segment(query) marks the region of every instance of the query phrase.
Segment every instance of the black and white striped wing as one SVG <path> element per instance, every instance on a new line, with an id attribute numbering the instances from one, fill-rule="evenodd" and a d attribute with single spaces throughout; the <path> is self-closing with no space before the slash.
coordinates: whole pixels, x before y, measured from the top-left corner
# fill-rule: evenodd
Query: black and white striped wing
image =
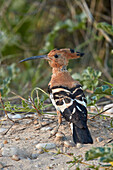
<path id="1" fill-rule="evenodd" d="M 61 86 L 57 86 L 50 88 L 49 87 L 50 98 L 53 104 L 57 110 L 61 112 L 62 116 L 68 121 L 72 123 L 73 123 L 80 128 L 86 127 L 87 117 L 86 101 L 85 96 L 82 89 L 81 85 L 76 85 L 75 87 L 70 89 L 66 87 Z"/>

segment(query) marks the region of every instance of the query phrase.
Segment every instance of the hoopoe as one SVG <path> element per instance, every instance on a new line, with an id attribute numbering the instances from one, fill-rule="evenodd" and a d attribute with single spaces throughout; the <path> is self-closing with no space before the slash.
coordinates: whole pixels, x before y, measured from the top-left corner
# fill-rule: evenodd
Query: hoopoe
<path id="1" fill-rule="evenodd" d="M 50 98 L 57 111 L 58 116 L 59 120 L 58 121 L 60 125 L 61 121 L 61 116 L 63 116 L 66 120 L 67 121 L 71 123 L 71 127 L 73 136 L 73 140 L 75 144 L 79 143 L 86 144 L 91 143 L 92 145 L 93 141 L 90 132 L 87 126 L 87 116 L 86 99 L 84 94 L 82 88 L 81 84 L 77 81 L 73 80 L 73 79 L 70 74 L 67 70 L 67 66 L 70 59 L 74 59 L 82 57 L 85 54 L 78 52 L 76 52 L 72 49 L 67 48 L 63 49 L 54 49 L 47 54 L 49 55 L 35 56 L 19 61 L 21 62 L 34 59 L 41 58 L 48 60 L 49 64 L 52 68 L 52 76 L 48 86 L 48 90 L 50 95 Z"/>

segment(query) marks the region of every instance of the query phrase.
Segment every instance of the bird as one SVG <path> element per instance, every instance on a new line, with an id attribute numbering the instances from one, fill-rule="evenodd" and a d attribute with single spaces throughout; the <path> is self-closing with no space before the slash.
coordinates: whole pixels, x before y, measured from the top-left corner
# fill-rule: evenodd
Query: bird
<path id="1" fill-rule="evenodd" d="M 71 76 L 67 69 L 68 64 L 70 59 L 75 59 L 80 58 L 84 56 L 84 53 L 76 51 L 73 49 L 68 48 L 60 49 L 56 49 L 56 48 L 52 50 L 46 55 L 37 56 L 33 56 L 22 60 L 20 62 L 42 58 L 48 60 L 50 67 L 52 67 L 52 72 L 51 79 L 48 85 L 48 90 L 52 103 L 56 109 L 57 111 L 58 119 L 58 123 L 61 124 L 62 120 L 62 116 L 68 122 L 69 122 L 71 127 L 73 140 L 75 144 L 79 143 L 84 144 L 92 144 L 93 140 L 87 124 L 87 102 L 83 91 L 82 86 L 79 82 L 80 81 L 75 81 Z"/>

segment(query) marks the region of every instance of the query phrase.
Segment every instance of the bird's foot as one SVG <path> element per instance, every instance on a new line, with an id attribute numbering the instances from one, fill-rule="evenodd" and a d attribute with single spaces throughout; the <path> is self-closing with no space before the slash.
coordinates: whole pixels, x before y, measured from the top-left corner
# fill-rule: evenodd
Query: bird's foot
<path id="1" fill-rule="evenodd" d="M 58 124 L 58 126 L 54 128 L 51 132 L 50 136 L 48 137 L 50 138 L 56 135 L 57 131 L 58 132 L 61 125 L 62 124 Z"/>

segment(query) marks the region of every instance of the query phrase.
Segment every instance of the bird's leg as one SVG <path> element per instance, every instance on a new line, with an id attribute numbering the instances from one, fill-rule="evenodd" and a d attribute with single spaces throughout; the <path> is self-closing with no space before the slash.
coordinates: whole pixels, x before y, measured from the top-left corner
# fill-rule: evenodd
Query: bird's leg
<path id="1" fill-rule="evenodd" d="M 49 138 L 50 138 L 56 135 L 56 133 L 57 133 L 62 122 L 62 120 L 61 113 L 57 110 L 58 121 L 58 125 L 55 129 L 53 133 L 51 134 Z"/>
<path id="2" fill-rule="evenodd" d="M 61 113 L 57 110 L 58 122 L 59 127 L 60 126 L 62 122 L 62 120 Z"/>
<path id="3" fill-rule="evenodd" d="M 58 126 L 56 130 L 56 134 L 57 133 L 62 122 L 62 118 L 61 113 L 57 110 L 58 122 Z"/>

